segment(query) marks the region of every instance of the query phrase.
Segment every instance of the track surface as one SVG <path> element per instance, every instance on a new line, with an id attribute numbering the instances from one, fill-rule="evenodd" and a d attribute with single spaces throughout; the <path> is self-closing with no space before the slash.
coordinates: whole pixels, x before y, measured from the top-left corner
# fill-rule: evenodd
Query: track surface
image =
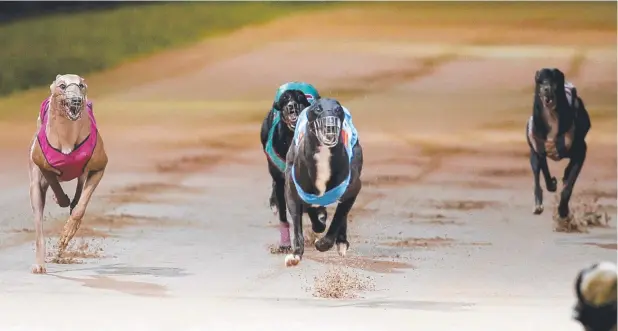
<path id="1" fill-rule="evenodd" d="M 473 37 L 482 31 L 431 28 L 432 40 L 423 31 L 395 32 L 384 26 L 327 26 L 328 16 L 318 17 L 324 28 L 317 31 L 290 31 L 296 38 L 275 41 L 272 32 L 291 25 L 284 20 L 126 66 L 92 79 L 93 100 L 111 163 L 77 237 L 76 263 L 48 264 L 48 276 L 29 275 L 29 266 L 34 260 L 32 219 L 28 199 L 26 161 L 28 141 L 34 128 L 35 108 L 31 125 L 1 127 L 3 157 L 0 198 L 0 266 L 0 328 L 22 330 L 307 330 L 321 327 L 363 330 L 407 330 L 418 327 L 433 330 L 505 330 L 580 330 L 570 318 L 574 274 L 585 265 L 603 259 L 616 260 L 616 40 L 592 32 L 581 35 L 587 46 L 552 45 L 536 46 L 473 46 Z M 342 262 L 334 251 L 320 254 L 310 250 L 298 268 L 285 268 L 282 255 L 271 255 L 267 247 L 278 242 L 277 222 L 267 206 L 270 184 L 258 139 L 259 123 L 278 84 L 291 79 L 315 82 L 322 94 L 337 97 L 352 111 L 366 154 L 363 191 L 352 213 L 350 256 Z M 552 232 L 553 196 L 545 192 L 545 214 L 532 216 L 532 183 L 523 131 L 530 107 L 532 74 L 539 66 L 565 67 L 590 109 L 611 109 L 593 118 L 589 157 L 576 188 L 572 206 L 581 206 L 583 200 L 596 197 L 612 219 L 608 228 L 593 228 L 583 235 Z M 313 297 L 314 277 L 321 279 L 329 268 L 342 268 L 349 273 L 371 277 L 375 290 L 359 291 L 356 299 L 322 299 Z M 51 237 L 50 250 L 68 213 L 48 203 L 45 227 Z M 117 85 L 132 83 L 130 88 L 96 94 L 96 85 L 122 78 Z M 553 175 L 560 178 L 565 163 L 552 165 Z M 142 72 L 150 81 L 132 81 Z"/>

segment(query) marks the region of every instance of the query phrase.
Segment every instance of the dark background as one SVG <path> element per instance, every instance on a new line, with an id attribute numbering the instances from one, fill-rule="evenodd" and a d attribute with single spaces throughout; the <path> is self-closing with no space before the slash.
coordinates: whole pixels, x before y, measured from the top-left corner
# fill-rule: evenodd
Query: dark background
<path id="1" fill-rule="evenodd" d="M 146 4 L 153 3 L 153 1 L 2 1 L 0 4 L 0 24 L 5 24 L 12 21 L 44 15 L 58 13 L 76 12 L 83 11 L 109 9 L 124 6 Z"/>

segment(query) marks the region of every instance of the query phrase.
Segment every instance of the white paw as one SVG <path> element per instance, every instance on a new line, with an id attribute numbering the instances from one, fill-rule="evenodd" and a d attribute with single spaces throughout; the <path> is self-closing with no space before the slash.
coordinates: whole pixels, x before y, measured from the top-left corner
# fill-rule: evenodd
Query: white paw
<path id="1" fill-rule="evenodd" d="M 34 274 L 44 274 L 46 273 L 46 269 L 44 265 L 36 264 L 31 267 L 31 272 Z"/>
<path id="2" fill-rule="evenodd" d="M 278 216 L 278 209 L 276 205 L 271 205 L 270 207 L 272 212 L 275 215 L 273 216 Z"/>
<path id="3" fill-rule="evenodd" d="M 298 265 L 301 259 L 301 258 L 299 255 L 289 254 L 285 257 L 285 263 L 286 267 L 289 267 Z"/>
<path id="4" fill-rule="evenodd" d="M 338 253 L 341 257 L 345 257 L 347 252 L 348 246 L 347 244 L 343 243 L 338 243 L 337 245 L 337 249 Z"/>
<path id="5" fill-rule="evenodd" d="M 537 215 L 541 214 L 544 210 L 544 206 L 542 205 L 535 205 L 534 209 L 533 210 L 533 214 Z"/>

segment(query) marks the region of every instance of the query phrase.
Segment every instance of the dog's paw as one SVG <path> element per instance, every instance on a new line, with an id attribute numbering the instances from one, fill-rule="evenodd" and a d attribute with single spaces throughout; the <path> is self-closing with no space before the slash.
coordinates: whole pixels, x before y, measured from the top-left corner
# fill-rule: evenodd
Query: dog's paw
<path id="1" fill-rule="evenodd" d="M 278 217 L 279 211 L 278 213 L 278 208 L 275 206 L 270 206 L 271 211 L 275 217 Z"/>
<path id="2" fill-rule="evenodd" d="M 298 265 L 300 263 L 301 257 L 300 255 L 288 254 L 285 258 L 285 265 L 286 267 L 290 267 Z"/>
<path id="3" fill-rule="evenodd" d="M 542 214 L 544 210 L 544 206 L 542 204 L 540 205 L 535 205 L 533 209 L 533 213 L 534 215 L 538 215 Z"/>
<path id="4" fill-rule="evenodd" d="M 556 192 L 557 188 L 557 181 L 555 177 L 552 177 L 550 181 L 546 183 L 547 189 L 550 192 Z"/>
<path id="5" fill-rule="evenodd" d="M 44 265 L 38 264 L 34 264 L 31 268 L 31 272 L 34 274 L 44 274 L 46 273 L 46 269 Z"/>
<path id="6" fill-rule="evenodd" d="M 55 194 L 53 194 L 53 198 L 54 200 L 60 207 L 65 208 L 70 206 L 71 202 L 67 194 L 63 195 L 65 196 L 59 199 L 58 198 Z"/>
<path id="7" fill-rule="evenodd" d="M 338 253 L 341 257 L 345 257 L 349 248 L 350 244 L 346 241 L 347 242 L 340 242 L 336 244 Z"/>
<path id="8" fill-rule="evenodd" d="M 570 214 L 565 217 L 560 217 L 557 213 L 553 215 L 554 229 L 555 232 L 576 233 L 586 233 L 588 232 L 586 224 L 578 219 L 574 217 Z"/>
<path id="9" fill-rule="evenodd" d="M 325 252 L 329 250 L 334 246 L 335 242 L 335 240 L 331 239 L 327 236 L 325 236 L 315 241 L 314 245 L 316 249 L 320 252 Z"/>

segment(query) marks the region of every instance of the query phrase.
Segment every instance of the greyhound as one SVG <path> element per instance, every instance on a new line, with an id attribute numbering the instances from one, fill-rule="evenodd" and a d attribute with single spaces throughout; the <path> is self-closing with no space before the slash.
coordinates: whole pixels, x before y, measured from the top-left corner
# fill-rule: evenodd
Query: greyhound
<path id="1" fill-rule="evenodd" d="M 572 317 L 581 324 L 585 331 L 615 331 L 617 318 L 617 270 L 616 265 L 612 262 L 599 262 L 579 271 L 575 283 L 575 290 L 577 302 L 574 308 Z"/>
<path id="2" fill-rule="evenodd" d="M 291 246 L 284 191 L 285 183 L 284 173 L 286 165 L 285 157 L 291 144 L 299 113 L 320 97 L 317 91 L 312 85 L 301 82 L 289 82 L 280 86 L 276 94 L 272 109 L 266 116 L 263 121 L 260 134 L 262 146 L 267 159 L 269 172 L 272 179 L 272 189 L 269 203 L 275 215 L 278 214 L 280 235 L 279 252 L 286 252 L 290 250 Z M 327 215 L 325 208 L 321 208 L 317 214 L 321 221 L 325 222 Z"/>
<path id="3" fill-rule="evenodd" d="M 36 262 L 31 269 L 34 274 L 46 273 L 45 260 L 46 250 L 43 229 L 43 215 L 47 189 L 51 187 L 55 201 L 63 208 L 69 207 L 69 216 L 58 244 L 58 257 L 62 254 L 78 229 L 92 195 L 102 178 L 108 162 L 102 139 L 97 127 L 92 104 L 87 97 L 87 85 L 82 77 L 73 74 L 57 75 L 50 87 L 51 95 L 42 102 L 37 123 L 37 129 L 31 144 L 29 162 L 30 184 L 30 199 L 33 212 L 36 234 Z M 76 191 L 72 201 L 64 192 L 60 183 L 77 179 Z"/>
<path id="4" fill-rule="evenodd" d="M 300 114 L 294 136 L 293 146 L 289 150 L 286 158 L 285 183 L 286 203 L 294 224 L 294 237 L 292 241 L 292 253 L 285 257 L 285 266 L 296 266 L 300 261 L 304 253 L 304 241 L 302 223 L 302 214 L 306 211 L 310 216 L 313 232 L 322 233 L 326 228 L 326 223 L 311 215 L 316 213 L 317 208 L 337 203 L 335 214 L 325 236 L 315 242 L 316 249 L 321 252 L 329 251 L 336 242 L 339 255 L 345 257 L 350 244 L 347 240 L 347 217 L 354 204 L 362 186 L 361 177 L 363 162 L 363 154 L 356 129 L 353 124 L 351 113 L 336 100 L 328 98 L 322 98 L 306 109 Z"/>
<path id="5" fill-rule="evenodd" d="M 530 150 L 530 162 L 534 178 L 534 190 L 535 204 L 533 212 L 536 216 L 543 212 L 543 193 L 541 188 L 539 175 L 542 170 L 547 190 L 554 193 L 557 189 L 556 178 L 551 176 L 548 168 L 547 157 L 555 161 L 565 158 L 570 158 L 562 179 L 563 187 L 558 208 L 559 220 L 563 222 L 568 221 L 570 216 L 569 203 L 575 183 L 586 159 L 587 149 L 585 138 L 591 127 L 590 118 L 583 101 L 577 94 L 576 88 L 570 83 L 565 81 L 564 74 L 558 69 L 542 68 L 535 73 L 535 91 L 532 116 L 528 120 L 526 128 L 527 140 Z"/>

